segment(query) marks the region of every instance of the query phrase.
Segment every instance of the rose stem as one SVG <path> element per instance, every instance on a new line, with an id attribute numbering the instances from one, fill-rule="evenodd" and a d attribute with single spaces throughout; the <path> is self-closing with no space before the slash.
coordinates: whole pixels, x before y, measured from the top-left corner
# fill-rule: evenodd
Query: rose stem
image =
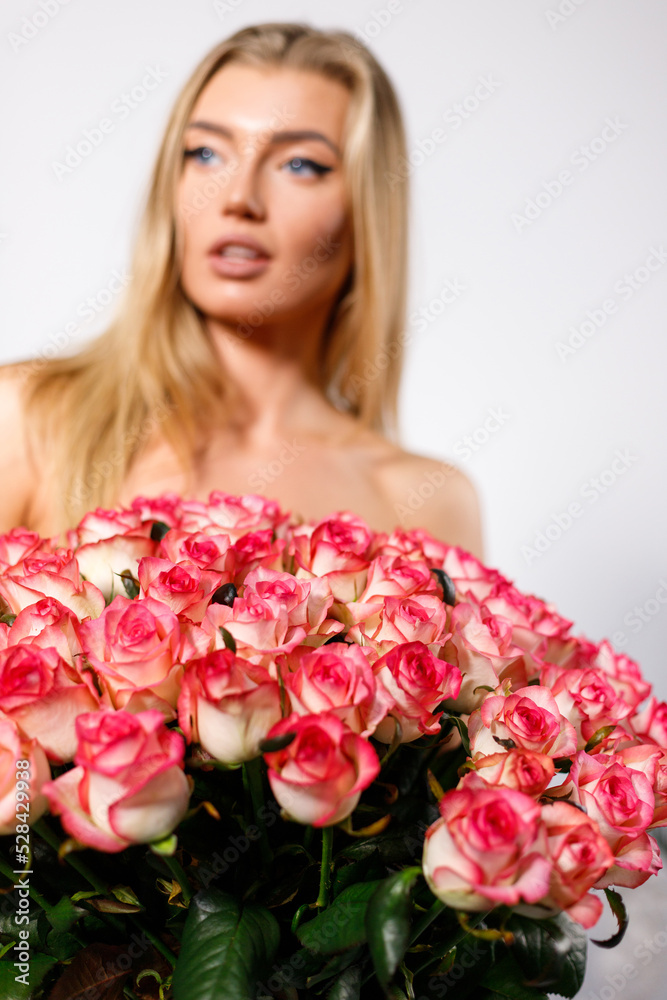
<path id="1" fill-rule="evenodd" d="M 269 842 L 266 826 L 261 814 L 265 804 L 265 799 L 261 768 L 262 758 L 258 757 L 244 763 L 243 768 L 251 796 L 255 822 L 260 831 L 259 848 L 263 867 L 268 868 L 273 860 L 273 854 Z"/>
<path id="2" fill-rule="evenodd" d="M 87 881 L 96 889 L 103 893 L 107 891 L 108 887 L 88 866 L 85 862 L 73 856 L 71 852 L 66 855 L 66 861 Z M 57 837 L 48 826 L 42 818 L 33 824 L 33 829 L 58 853 L 61 843 Z"/>
<path id="3" fill-rule="evenodd" d="M 86 879 L 94 888 L 103 893 L 107 893 L 109 887 L 92 872 L 88 865 L 76 858 L 75 859 L 70 851 L 65 857 L 66 861 Z M 176 963 L 176 958 L 168 947 L 134 914 L 128 914 L 132 922 L 139 927 L 156 948 L 174 968 Z M 58 853 L 60 846 L 60 841 L 41 818 L 33 825 L 33 829 Z M 103 913 L 104 918 L 118 931 L 124 934 L 125 928 L 121 920 L 111 914 Z"/>
<path id="4" fill-rule="evenodd" d="M 322 854 L 319 892 L 316 904 L 316 908 L 324 908 L 328 905 L 329 899 L 329 890 L 333 868 L 332 861 L 333 826 L 323 827 L 322 834 Z"/>
<path id="5" fill-rule="evenodd" d="M 28 887 L 30 896 L 48 915 L 54 908 L 33 886 L 30 882 Z M 13 886 L 16 881 L 15 874 L 9 865 L 5 862 L 4 858 L 0 858 L 0 871 L 9 878 Z"/>
<path id="6" fill-rule="evenodd" d="M 192 889 L 186 874 L 181 865 L 175 857 L 166 855 L 161 855 L 162 859 L 169 868 L 171 872 L 179 884 L 181 888 L 183 899 L 185 903 L 189 903 L 192 896 Z"/>
<path id="7" fill-rule="evenodd" d="M 438 960 L 445 954 L 464 940 L 468 933 L 466 929 L 460 929 L 447 943 L 444 952 L 441 945 L 437 950 L 442 951 L 442 955 L 431 956 L 418 967 L 415 971 L 415 975 L 420 972 L 433 962 Z M 488 916 L 489 910 L 483 912 L 474 914 L 469 921 L 469 927 L 473 928 Z M 414 934 L 411 944 L 417 939 Z M 432 911 L 428 911 L 427 915 Z M 422 927 L 419 932 L 423 929 Z"/>
<path id="8" fill-rule="evenodd" d="M 421 934 L 440 914 L 446 908 L 445 905 L 441 900 L 435 900 L 429 910 L 417 921 L 410 939 L 410 944 L 415 943 Z"/>

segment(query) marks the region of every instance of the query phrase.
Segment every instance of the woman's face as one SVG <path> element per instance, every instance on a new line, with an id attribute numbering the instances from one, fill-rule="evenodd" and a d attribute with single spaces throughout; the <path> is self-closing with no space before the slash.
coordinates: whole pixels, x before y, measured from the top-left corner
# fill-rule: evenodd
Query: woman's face
<path id="1" fill-rule="evenodd" d="M 200 93 L 184 133 L 184 164 L 178 192 L 178 218 L 183 234 L 182 285 L 187 296 L 208 317 L 230 326 L 244 338 L 260 330 L 299 322 L 299 331 L 321 330 L 352 263 L 352 235 L 342 169 L 342 137 L 350 94 L 343 85 L 314 72 L 277 68 L 258 68 L 232 63 L 219 70 Z M 256 239 L 264 252 L 257 258 L 253 249 L 233 245 L 234 238 Z M 233 241 L 225 247 L 215 246 L 226 239 Z"/>

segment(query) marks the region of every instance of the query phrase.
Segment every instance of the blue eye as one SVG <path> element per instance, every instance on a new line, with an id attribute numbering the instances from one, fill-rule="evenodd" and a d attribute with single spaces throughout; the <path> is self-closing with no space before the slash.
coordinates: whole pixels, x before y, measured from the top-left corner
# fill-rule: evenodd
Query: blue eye
<path id="1" fill-rule="evenodd" d="M 191 149 L 186 149 L 183 153 L 184 158 L 191 158 L 201 164 L 205 164 L 211 162 L 213 158 L 217 155 L 210 147 L 201 146 Z"/>
<path id="2" fill-rule="evenodd" d="M 310 159 L 299 157 L 294 157 L 286 164 L 290 166 L 295 164 L 297 168 L 297 176 L 301 176 L 304 175 L 299 168 L 305 166 L 309 168 L 317 175 L 321 175 L 327 172 L 331 171 L 331 167 L 320 164 Z"/>

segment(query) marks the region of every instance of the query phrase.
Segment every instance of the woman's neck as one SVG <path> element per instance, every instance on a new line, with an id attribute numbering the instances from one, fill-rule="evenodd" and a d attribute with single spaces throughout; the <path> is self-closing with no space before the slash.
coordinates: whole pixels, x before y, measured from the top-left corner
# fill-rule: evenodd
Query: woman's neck
<path id="1" fill-rule="evenodd" d="M 234 404 L 228 427 L 245 445 L 262 444 L 274 437 L 280 437 L 301 431 L 306 427 L 316 433 L 320 427 L 323 432 L 337 412 L 318 387 L 319 345 L 319 330 L 309 329 L 313 324 L 306 322 L 300 325 L 299 334 L 295 335 L 293 326 L 289 331 L 283 327 L 259 328 L 248 337 L 241 337 L 229 324 L 208 318 L 207 324 L 213 344 L 230 387 Z"/>

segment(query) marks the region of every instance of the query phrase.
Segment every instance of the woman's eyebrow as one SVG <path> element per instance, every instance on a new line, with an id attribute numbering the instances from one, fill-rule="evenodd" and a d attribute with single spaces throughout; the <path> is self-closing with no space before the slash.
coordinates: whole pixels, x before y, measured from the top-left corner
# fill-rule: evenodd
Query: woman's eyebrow
<path id="1" fill-rule="evenodd" d="M 270 144 L 277 144 L 282 142 L 295 141 L 303 139 L 318 139 L 326 143 L 340 158 L 341 154 L 335 143 L 322 133 L 314 130 L 285 130 L 283 131 L 273 132 L 269 140 Z M 186 128 L 197 128 L 214 132 L 228 138 L 233 138 L 233 131 L 225 126 L 204 121 L 189 122 Z"/>

